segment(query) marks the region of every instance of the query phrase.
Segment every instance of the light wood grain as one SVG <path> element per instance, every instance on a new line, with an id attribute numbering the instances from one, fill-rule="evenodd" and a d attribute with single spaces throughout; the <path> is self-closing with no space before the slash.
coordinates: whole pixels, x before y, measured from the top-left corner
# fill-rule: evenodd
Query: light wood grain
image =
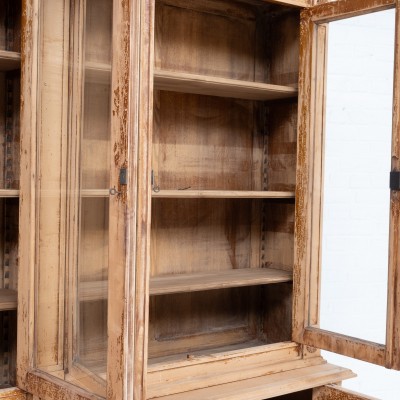
<path id="1" fill-rule="evenodd" d="M 81 197 L 86 198 L 92 198 L 101 197 L 99 198 L 105 197 L 109 197 L 110 195 L 109 189 L 81 189 L 80 192 Z"/>
<path id="2" fill-rule="evenodd" d="M 0 389 L 0 399 L 9 400 L 26 400 L 26 393 L 19 389 L 19 388 L 13 387 L 15 388 Z"/>
<path id="3" fill-rule="evenodd" d="M 181 73 L 156 69 L 154 72 L 154 89 L 197 94 L 253 100 L 273 100 L 293 97 L 297 96 L 297 89 L 292 87 L 254 82 L 249 82 L 238 80 L 194 74 Z"/>
<path id="4" fill-rule="evenodd" d="M 346 400 L 378 400 L 377 398 L 368 396 L 345 389 L 333 384 L 332 385 L 328 385 L 318 388 L 313 389 L 313 393 L 312 400 L 341 400 L 339 399 Z"/>
<path id="5" fill-rule="evenodd" d="M 301 368 L 256 378 L 211 387 L 173 395 L 160 397 L 163 400 L 185 400 L 189 398 L 195 400 L 261 400 L 299 391 L 323 385 L 350 378 L 356 376 L 349 370 L 329 364 L 323 365 Z"/>
<path id="6" fill-rule="evenodd" d="M 312 327 L 306 327 L 304 333 L 304 343 L 310 346 L 317 348 L 324 349 L 340 354 L 353 358 L 383 366 L 385 365 L 385 345 L 372 342 L 321 329 Z"/>
<path id="7" fill-rule="evenodd" d="M 8 71 L 16 69 L 19 69 L 21 64 L 21 55 L 19 52 L 0 50 L 0 71 Z"/>
<path id="8" fill-rule="evenodd" d="M 111 83 L 111 65 L 106 63 L 102 63 L 90 61 L 85 62 L 85 78 L 87 82 L 107 83 Z"/>
<path id="9" fill-rule="evenodd" d="M 9 189 L 0 189 L 0 198 L 18 198 L 20 193 L 20 191 L 19 190 Z"/>
<path id="10" fill-rule="evenodd" d="M 260 285 L 291 281 L 292 277 L 290 273 L 283 271 L 270 268 L 249 268 L 245 269 L 239 269 L 217 272 L 187 274 L 169 275 L 150 278 L 150 295 L 159 295 L 171 293 L 176 293 L 198 291 L 235 287 Z"/>
<path id="11" fill-rule="evenodd" d="M 100 280 L 102 281 L 80 282 L 79 287 L 79 301 L 92 301 L 103 300 L 108 298 L 108 281 L 104 280 Z"/>
<path id="12" fill-rule="evenodd" d="M 246 199 L 263 199 L 274 198 L 278 199 L 293 198 L 294 200 L 295 194 L 294 192 L 275 191 L 236 191 L 226 190 L 222 191 L 216 190 L 189 190 L 161 190 L 158 192 L 152 192 L 152 197 L 155 198 L 213 198 L 228 199 L 230 198 L 237 199 L 241 198 Z"/>
<path id="13" fill-rule="evenodd" d="M 10 289 L 0 289 L 0 311 L 9 310 L 13 310 L 17 309 L 17 291 Z"/>

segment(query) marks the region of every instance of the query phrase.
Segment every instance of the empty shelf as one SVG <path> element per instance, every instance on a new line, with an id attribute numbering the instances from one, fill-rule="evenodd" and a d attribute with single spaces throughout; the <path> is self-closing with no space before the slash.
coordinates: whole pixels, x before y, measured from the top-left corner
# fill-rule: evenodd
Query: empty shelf
<path id="1" fill-rule="evenodd" d="M 108 295 L 108 280 L 102 280 L 100 281 L 96 281 L 80 282 L 78 286 L 79 286 L 79 301 L 94 301 L 107 299 Z"/>
<path id="2" fill-rule="evenodd" d="M 158 295 L 189 292 L 197 291 L 212 290 L 224 288 L 247 286 L 261 285 L 292 281 L 292 273 L 286 271 L 269 268 L 247 268 L 243 269 L 236 269 L 224 271 L 212 272 L 166 275 L 150 278 L 150 295 Z"/>
<path id="3" fill-rule="evenodd" d="M 161 397 L 156 397 L 164 400 L 185 400 L 189 399 L 194 400 L 261 400 L 322 386 L 327 384 L 336 383 L 349 378 L 355 377 L 355 375 L 351 370 L 330 364 L 319 365 L 301 368 L 238 381 L 209 387 Z"/>
<path id="4" fill-rule="evenodd" d="M 94 62 L 87 61 L 85 64 L 85 78 L 88 82 L 107 83 L 111 83 L 111 65 L 109 64 Z"/>
<path id="5" fill-rule="evenodd" d="M 246 198 L 253 199 L 259 198 L 274 199 L 274 198 L 278 199 L 295 198 L 295 192 L 277 191 L 242 191 L 220 190 L 161 190 L 158 192 L 152 192 L 152 197 L 155 198 Z"/>
<path id="6" fill-rule="evenodd" d="M 9 189 L 0 189 L 0 198 L 14 198 L 19 197 L 19 190 Z"/>
<path id="7" fill-rule="evenodd" d="M 293 97 L 297 97 L 297 88 L 289 86 L 285 86 L 262 83 L 215 77 L 162 70 L 156 69 L 154 72 L 154 85 L 155 89 L 168 91 L 188 93 L 234 98 L 253 100 L 273 100 Z"/>
<path id="8" fill-rule="evenodd" d="M 0 289 L 0 311 L 13 310 L 17 309 L 17 291 L 9 289 Z"/>
<path id="9" fill-rule="evenodd" d="M 81 197 L 90 197 L 88 198 L 95 197 L 109 197 L 109 189 L 81 189 L 81 192 L 80 190 Z"/>
<path id="10" fill-rule="evenodd" d="M 0 50 L 0 71 L 8 71 L 20 68 L 21 58 L 21 57 L 20 53 L 11 51 Z"/>

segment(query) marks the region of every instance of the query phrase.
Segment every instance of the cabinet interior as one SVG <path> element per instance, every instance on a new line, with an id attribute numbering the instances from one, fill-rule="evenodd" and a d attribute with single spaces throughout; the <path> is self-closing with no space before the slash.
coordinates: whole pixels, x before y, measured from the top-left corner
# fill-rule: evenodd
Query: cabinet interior
<path id="1" fill-rule="evenodd" d="M 149 339 L 148 352 L 150 365 L 225 351 L 291 340 L 292 283 L 296 149 L 299 27 L 299 10 L 251 1 L 195 1 L 159 0 L 155 6 L 153 135 L 152 140 L 152 210 Z"/>
<path id="2" fill-rule="evenodd" d="M 21 5 L 20 1 L 7 0 L 2 2 L 0 9 L 0 172 L 0 311 L 0 388 L 15 385 L 16 377 L 16 341 L 17 317 L 16 313 L 17 303 L 18 263 L 19 186 L 20 129 L 20 91 Z"/>

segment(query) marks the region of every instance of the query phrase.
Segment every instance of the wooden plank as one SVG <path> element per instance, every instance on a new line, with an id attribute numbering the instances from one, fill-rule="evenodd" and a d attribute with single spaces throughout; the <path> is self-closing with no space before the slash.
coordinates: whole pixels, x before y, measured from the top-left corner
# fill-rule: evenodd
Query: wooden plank
<path id="1" fill-rule="evenodd" d="M 295 198 L 295 192 L 275 191 L 249 191 L 219 190 L 161 190 L 158 192 L 152 192 L 152 197 L 155 198 L 217 198 L 226 199 L 231 198 L 236 199 L 240 198 L 249 199 L 265 198 L 266 199 L 270 198 L 271 199 L 276 198 L 278 199 Z"/>
<path id="2" fill-rule="evenodd" d="M 322 358 L 298 359 L 293 359 L 289 361 L 283 358 L 279 359 L 279 355 L 274 353 L 270 354 L 268 352 L 256 356 L 248 355 L 244 357 L 233 358 L 223 363 L 208 364 L 201 366 L 185 368 L 180 371 L 178 369 L 165 373 L 158 374 L 148 379 L 154 383 L 149 383 L 148 390 L 148 398 L 159 397 L 179 393 L 183 391 L 189 391 L 217 385 L 246 380 L 261 376 L 269 375 L 284 371 L 324 364 Z M 158 377 L 159 382 L 155 382 Z"/>
<path id="3" fill-rule="evenodd" d="M 21 65 L 21 55 L 19 52 L 0 50 L 0 71 L 8 71 L 16 69 L 19 69 Z"/>
<path id="4" fill-rule="evenodd" d="M 311 11 L 312 21 L 321 23 L 322 22 L 326 22 L 363 15 L 373 12 L 386 10 L 387 9 L 394 8 L 396 4 L 395 0 L 338 0 L 336 1 L 328 2 L 317 5 L 309 9 Z"/>
<path id="5" fill-rule="evenodd" d="M 400 370 L 400 229 L 400 191 L 391 191 L 390 196 L 390 212 L 389 235 L 389 262 L 388 285 L 388 301 L 387 316 L 386 339 L 387 350 L 386 359 L 387 357 L 386 367 Z M 394 81 L 392 138 L 391 153 L 391 170 L 396 171 L 400 171 L 400 6 L 397 2 L 396 11 L 395 32 Z"/>
<path id="6" fill-rule="evenodd" d="M 270 398 L 316 387 L 354 377 L 356 375 L 350 370 L 329 364 L 325 364 L 292 370 L 250 379 L 219 385 L 182 393 L 157 398 L 164 400 L 185 400 L 189 398 L 192 400 L 260 400 Z"/>
<path id="7" fill-rule="evenodd" d="M 108 280 L 102 280 L 100 281 L 80 282 L 78 290 L 79 292 L 79 301 L 93 301 L 107 299 L 108 297 Z"/>
<path id="8" fill-rule="evenodd" d="M 308 0 L 262 0 L 268 3 L 285 5 L 290 6 L 301 8 L 307 7 L 311 7 L 312 6 L 312 2 Z"/>
<path id="9" fill-rule="evenodd" d="M 85 62 L 85 80 L 88 82 L 107 83 L 111 83 L 111 65 L 106 63 L 102 63 L 90 61 Z"/>
<path id="10" fill-rule="evenodd" d="M 301 343 L 303 332 L 307 322 L 308 298 L 306 294 L 307 286 L 307 270 L 310 264 L 309 256 L 311 249 L 309 233 L 311 221 L 310 210 L 311 173 L 312 157 L 312 135 L 310 135 L 311 127 L 311 103 L 313 82 L 311 77 L 313 69 L 311 59 L 313 47 L 314 24 L 311 22 L 309 9 L 301 12 L 300 29 L 300 62 L 299 85 L 298 125 L 297 150 L 295 230 L 293 284 L 293 340 Z"/>
<path id="11" fill-rule="evenodd" d="M 36 148 L 35 144 L 37 124 L 38 93 L 37 89 L 38 69 L 38 41 L 39 30 L 38 26 L 39 4 L 33 0 L 23 0 L 22 5 L 22 28 L 21 41 L 22 45 L 21 82 L 21 98 L 25 100 L 21 102 L 21 172 L 20 185 L 21 191 L 20 202 L 19 257 L 18 302 L 20 312 L 18 312 L 17 347 L 17 383 L 19 388 L 26 389 L 26 381 L 27 371 L 33 366 L 34 323 L 34 292 L 35 256 L 36 245 L 35 240 L 36 215 L 35 210 L 36 166 Z"/>
<path id="12" fill-rule="evenodd" d="M 18 388 L 13 387 L 13 388 L 0 389 L 0 399 L 9 400 L 26 400 L 26 396 L 27 394 Z"/>
<path id="13" fill-rule="evenodd" d="M 379 400 L 376 398 L 357 393 L 340 387 L 336 385 L 327 385 L 322 387 L 316 388 L 313 390 L 313 394 L 312 399 L 315 400 Z"/>
<path id="14" fill-rule="evenodd" d="M 385 346 L 383 345 L 368 341 L 316 328 L 307 327 L 304 332 L 304 343 L 311 346 L 340 354 L 357 359 L 383 366 L 385 365 Z"/>
<path id="15" fill-rule="evenodd" d="M 20 191 L 19 190 L 9 189 L 0 189 L 0 198 L 18 198 L 19 196 Z"/>
<path id="16" fill-rule="evenodd" d="M 110 195 L 109 189 L 81 189 L 80 191 L 81 197 L 85 198 L 104 197 L 109 197 Z"/>
<path id="17" fill-rule="evenodd" d="M 193 74 L 156 69 L 154 72 L 154 89 L 178 92 L 216 96 L 221 97 L 228 97 L 252 100 L 273 100 L 293 97 L 297 96 L 297 88 L 286 86 L 254 82 L 203 75 Z"/>
<path id="18" fill-rule="evenodd" d="M 14 310 L 17 309 L 17 291 L 10 289 L 0 289 L 0 311 L 10 310 Z"/>
<path id="19" fill-rule="evenodd" d="M 247 286 L 262 285 L 283 282 L 290 282 L 292 279 L 292 274 L 285 271 L 269 268 L 246 268 L 244 269 L 236 269 L 223 271 L 199 273 L 179 274 L 154 277 L 150 279 L 150 295 L 159 295 L 173 293 L 178 293 L 220 289 L 225 288 Z"/>

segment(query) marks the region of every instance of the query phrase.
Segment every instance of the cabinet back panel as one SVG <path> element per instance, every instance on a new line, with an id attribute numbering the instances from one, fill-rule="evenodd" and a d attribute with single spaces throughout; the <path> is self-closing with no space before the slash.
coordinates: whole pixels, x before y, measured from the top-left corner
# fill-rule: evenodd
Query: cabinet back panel
<path id="1" fill-rule="evenodd" d="M 180 71 L 253 81 L 255 72 L 254 64 L 256 45 L 256 20 L 251 8 L 247 5 L 230 5 L 226 2 L 222 2 L 219 8 L 213 7 L 213 2 L 192 2 L 194 7 L 198 6 L 198 10 L 178 7 L 160 2 L 156 2 L 155 39 L 155 67 L 170 70 Z"/>
<path id="2" fill-rule="evenodd" d="M 111 57 L 112 19 L 111 19 L 113 3 L 109 0 L 86 0 L 86 24 L 85 28 L 86 38 L 85 37 L 86 44 L 85 48 L 86 52 L 85 56 L 87 61 L 102 63 L 110 63 Z"/>
<path id="3" fill-rule="evenodd" d="M 7 50 L 11 51 L 20 52 L 21 48 L 21 0 L 2 0 L 0 10 L 0 50 Z"/>
<path id="4" fill-rule="evenodd" d="M 234 288 L 212 291 L 151 297 L 150 314 L 149 343 L 149 358 L 160 357 L 180 353 L 189 353 L 203 349 L 227 346 L 256 339 L 261 322 L 260 318 L 256 314 L 260 298 L 258 288 Z"/>
<path id="5" fill-rule="evenodd" d="M 19 189 L 19 181 L 20 169 L 19 165 L 20 157 L 20 84 L 19 71 L 11 71 L 9 72 L 0 72 L 0 172 L 0 189 Z"/>
<path id="6" fill-rule="evenodd" d="M 260 190 L 262 182 L 262 162 L 264 141 L 263 128 L 259 122 L 261 112 L 252 101 L 159 91 L 156 93 L 154 109 L 153 166 L 157 182 L 161 189 L 177 189 L 190 187 L 192 189 L 240 190 Z"/>
<path id="7" fill-rule="evenodd" d="M 261 202 L 249 200 L 197 199 L 155 199 L 152 204 L 151 268 L 153 276 L 171 273 L 199 272 L 228 270 L 234 268 L 260 267 L 260 229 L 261 219 L 254 219 L 260 212 Z"/>
<path id="8" fill-rule="evenodd" d="M 87 82 L 85 85 L 84 120 L 82 136 L 81 162 L 82 178 L 82 188 L 87 189 L 101 189 L 108 188 L 110 184 L 109 174 L 110 156 L 110 84 L 93 83 Z"/>
<path id="9" fill-rule="evenodd" d="M 293 203 L 264 202 L 264 234 L 265 238 L 263 256 L 263 267 L 271 266 L 275 268 L 283 269 L 289 271 L 293 271 L 294 255 L 294 234 L 295 208 Z"/>
<path id="10" fill-rule="evenodd" d="M 296 177 L 296 164 L 297 120 L 297 101 L 293 100 L 268 103 L 267 120 L 267 147 L 266 151 L 267 155 L 266 160 L 266 189 L 274 191 L 295 191 Z"/>

